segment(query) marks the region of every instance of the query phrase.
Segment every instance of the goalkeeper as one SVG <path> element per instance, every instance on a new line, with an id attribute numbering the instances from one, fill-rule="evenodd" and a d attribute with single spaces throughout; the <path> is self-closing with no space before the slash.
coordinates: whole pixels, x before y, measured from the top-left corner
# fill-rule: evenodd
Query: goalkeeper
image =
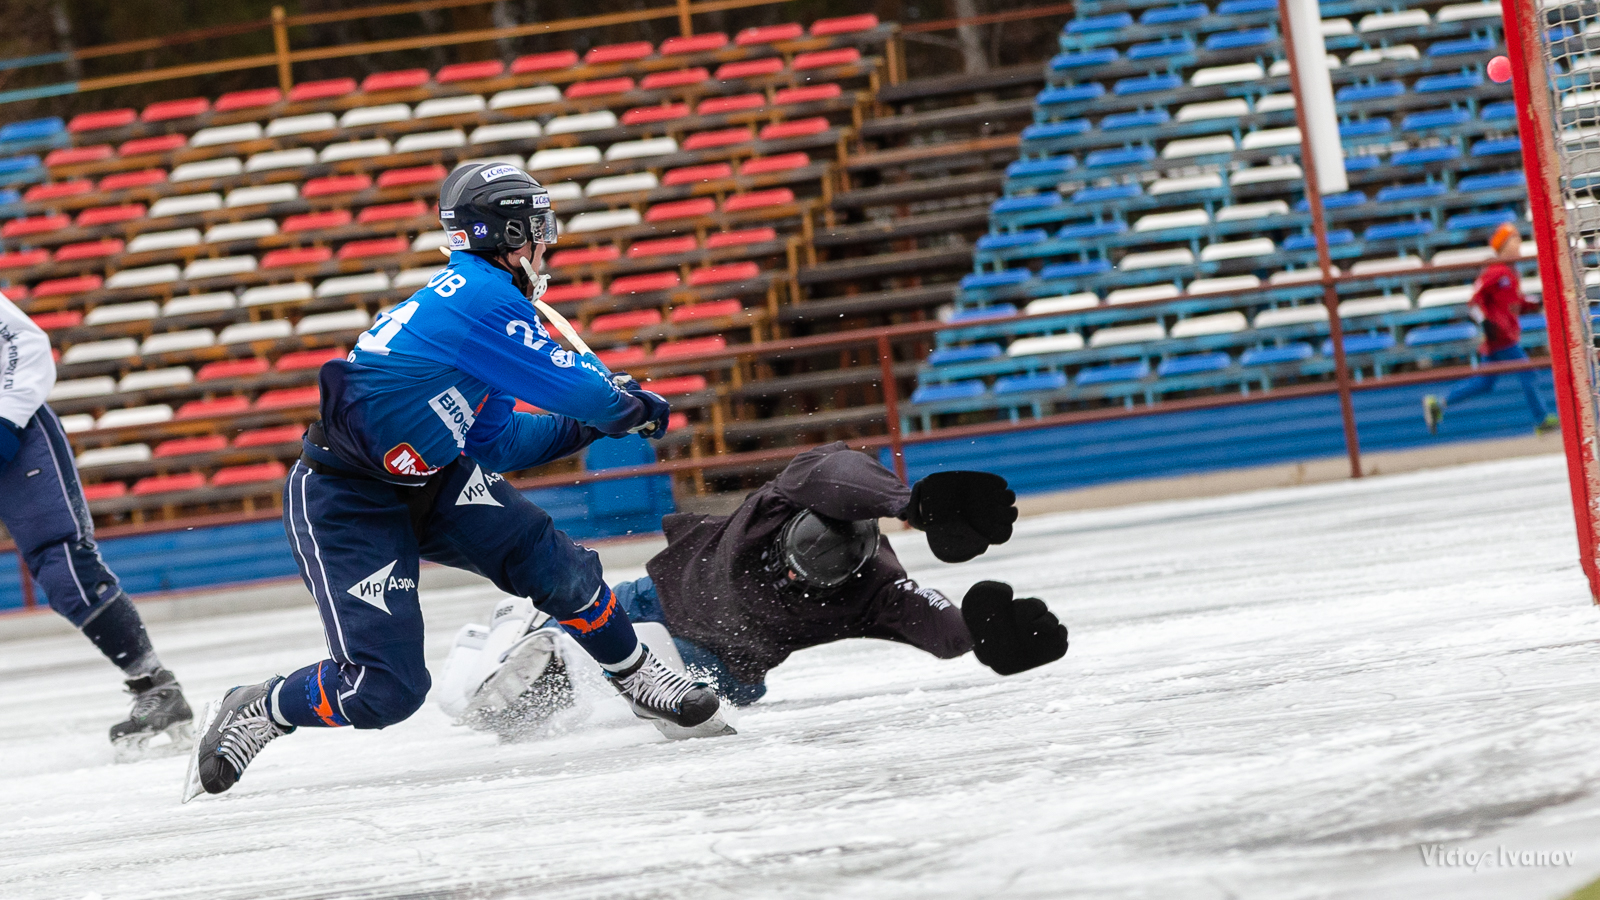
<path id="1" fill-rule="evenodd" d="M 946 659 L 974 651 L 979 661 L 1005 676 L 1062 658 L 1068 648 L 1068 631 L 1038 598 L 1015 598 L 1009 585 L 984 580 L 969 589 L 960 607 L 937 590 L 920 586 L 910 579 L 877 524 L 880 518 L 901 518 L 927 533 L 931 551 L 944 562 L 964 562 L 1009 539 L 1016 516 L 1015 496 L 1001 476 L 980 472 L 944 472 L 928 475 L 909 489 L 875 459 L 840 442 L 813 449 L 796 457 L 777 478 L 751 494 L 731 516 L 669 515 L 662 523 L 669 545 L 647 563 L 648 577 L 615 585 L 617 600 L 633 622 L 659 622 L 669 631 L 686 668 L 715 682 L 718 692 L 735 705 L 748 705 L 766 694 L 765 675 L 795 651 L 846 638 L 880 638 L 909 644 Z M 473 705 L 472 692 L 495 678 L 461 686 L 468 696 L 439 698 L 447 710 Z M 553 694 L 548 685 L 532 685 L 540 694 Z M 455 654 L 473 652 L 458 644 Z"/>

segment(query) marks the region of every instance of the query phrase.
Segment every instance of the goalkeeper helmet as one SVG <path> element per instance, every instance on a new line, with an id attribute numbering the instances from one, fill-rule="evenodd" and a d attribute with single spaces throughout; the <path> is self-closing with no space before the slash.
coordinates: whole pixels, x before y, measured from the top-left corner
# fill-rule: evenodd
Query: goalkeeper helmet
<path id="1" fill-rule="evenodd" d="M 867 564 L 876 555 L 879 539 L 877 520 L 845 521 L 831 518 L 806 510 L 795 515 L 783 526 L 778 539 L 777 556 L 793 581 L 803 582 L 806 586 L 826 590 L 840 587 Z"/>
<path id="2" fill-rule="evenodd" d="M 552 244 L 557 242 L 558 226 L 551 205 L 548 191 L 517 165 L 474 163 L 458 167 L 442 183 L 440 201 L 440 219 L 446 233 L 448 249 L 497 254 L 515 250 L 532 243 Z"/>

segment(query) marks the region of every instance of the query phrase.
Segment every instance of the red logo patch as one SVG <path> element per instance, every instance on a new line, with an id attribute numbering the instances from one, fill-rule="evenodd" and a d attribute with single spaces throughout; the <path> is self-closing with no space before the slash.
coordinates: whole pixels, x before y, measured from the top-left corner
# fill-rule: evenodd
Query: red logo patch
<path id="1" fill-rule="evenodd" d="M 385 468 L 393 474 L 416 477 L 431 475 L 439 471 L 439 467 L 429 467 L 423 460 L 418 452 L 408 443 L 399 443 L 384 455 Z"/>

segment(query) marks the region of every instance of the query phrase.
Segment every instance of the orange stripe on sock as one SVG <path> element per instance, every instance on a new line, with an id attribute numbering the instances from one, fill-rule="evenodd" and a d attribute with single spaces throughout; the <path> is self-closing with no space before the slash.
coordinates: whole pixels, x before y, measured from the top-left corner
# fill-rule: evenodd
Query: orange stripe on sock
<path id="1" fill-rule="evenodd" d="M 342 725 L 335 717 L 333 708 L 326 695 L 320 676 L 317 681 L 319 692 L 319 703 L 313 710 L 314 714 L 326 725 L 330 727 L 338 727 Z"/>
<path id="2" fill-rule="evenodd" d="M 560 624 L 583 634 L 588 634 L 606 626 L 616 608 L 617 602 L 614 592 L 608 588 L 608 601 L 598 616 L 593 621 L 583 618 L 575 618 L 567 620 L 560 620 Z"/>

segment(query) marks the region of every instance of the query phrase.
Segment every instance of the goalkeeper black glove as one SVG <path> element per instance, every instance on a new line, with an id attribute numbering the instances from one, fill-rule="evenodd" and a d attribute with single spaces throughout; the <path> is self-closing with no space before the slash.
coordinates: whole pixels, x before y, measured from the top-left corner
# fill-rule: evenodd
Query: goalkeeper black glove
<path id="1" fill-rule="evenodd" d="M 914 484 L 905 517 L 912 526 L 927 533 L 930 548 L 939 559 L 946 562 L 965 562 L 985 552 L 990 545 L 1004 543 L 1012 537 L 1012 526 L 1018 515 L 1015 505 L 1015 493 L 1008 489 L 1006 479 L 992 473 L 968 471 L 932 473 Z"/>
<path id="2" fill-rule="evenodd" d="M 975 655 L 979 661 L 1001 675 L 1015 674 L 1062 658 L 1068 650 L 1068 630 L 1045 605 L 1042 600 L 1031 598 L 1013 599 L 1013 589 L 1005 583 L 984 581 L 969 589 L 961 608 L 963 618 L 973 638 Z"/>

